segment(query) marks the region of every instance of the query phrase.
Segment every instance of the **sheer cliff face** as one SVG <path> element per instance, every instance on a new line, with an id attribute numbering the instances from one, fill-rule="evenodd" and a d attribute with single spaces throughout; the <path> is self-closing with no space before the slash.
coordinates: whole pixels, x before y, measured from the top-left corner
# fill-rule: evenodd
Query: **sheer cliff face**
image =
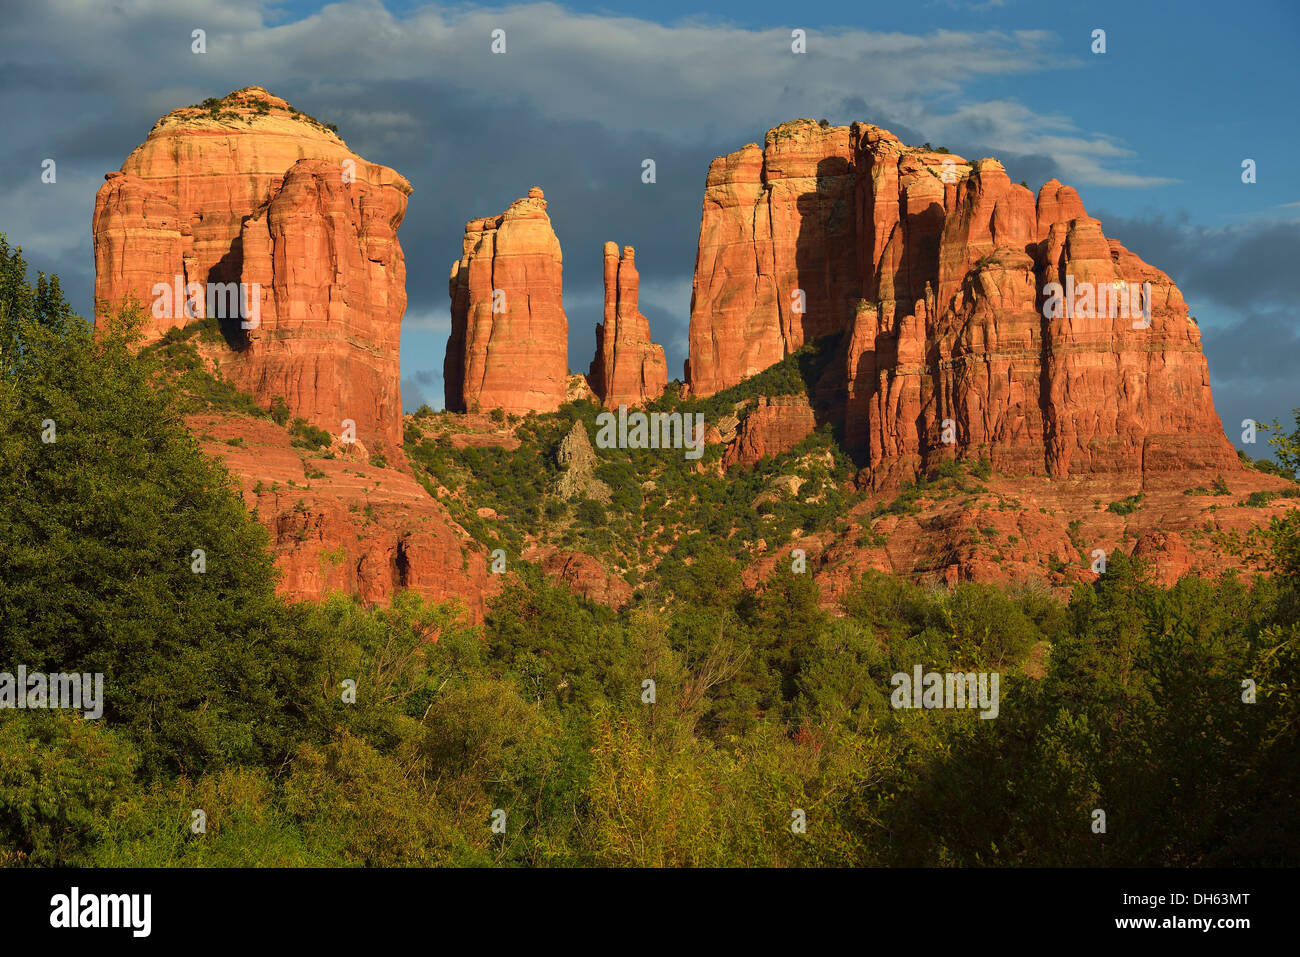
<path id="1" fill-rule="evenodd" d="M 823 129 L 811 123 L 769 131 L 764 149 L 752 144 L 713 161 L 708 172 L 692 298 L 688 381 L 695 394 L 710 395 L 770 366 L 811 339 L 843 329 L 859 287 L 854 242 L 854 183 L 848 128 Z"/>
<path id="2" fill-rule="evenodd" d="M 596 352 L 587 378 L 594 393 L 607 408 L 642 405 L 661 396 L 668 381 L 664 349 L 651 341 L 649 323 L 638 307 L 639 281 L 633 246 L 624 247 L 621 259 L 617 243 L 609 242 L 604 245 L 604 321 L 596 327 Z"/>
<path id="3" fill-rule="evenodd" d="M 567 348 L 568 323 L 562 305 L 562 254 L 548 216 L 543 191 L 535 187 L 500 215 L 466 223 L 462 258 L 452 265 L 449 285 L 452 325 L 444 366 L 446 409 L 460 412 L 497 409 L 519 414 L 556 411 L 565 400 L 568 367 Z"/>
<path id="4" fill-rule="evenodd" d="M 1104 235 L 1072 189 L 1050 180 L 1035 197 L 1028 189 L 1011 183 L 1001 163 L 906 147 L 887 131 L 865 124 L 825 129 L 810 121 L 797 121 L 769 131 L 763 150 L 752 145 L 713 162 L 706 187 L 691 315 L 688 385 L 699 396 L 730 387 L 818 337 L 839 333 L 846 440 L 861 453 L 873 483 L 907 477 L 945 457 L 987 455 L 1002 471 L 1061 476 L 1104 473 L 1238 468 L 1237 459 L 1214 410 L 1199 332 L 1171 279 Z"/>
<path id="5" fill-rule="evenodd" d="M 106 320 L 131 296 L 145 307 L 144 342 L 154 341 L 170 329 L 206 317 L 217 319 L 227 346 L 211 355 L 225 376 L 265 405 L 282 395 L 291 412 L 338 436 L 351 419 L 358 439 L 371 447 L 397 449 L 401 443 L 399 328 L 406 304 L 404 259 L 396 235 L 412 188 L 402 175 L 353 154 L 338 136 L 258 87 L 232 93 L 213 108 L 185 108 L 166 115 L 98 192 L 92 227 L 96 261 L 96 318 Z"/>

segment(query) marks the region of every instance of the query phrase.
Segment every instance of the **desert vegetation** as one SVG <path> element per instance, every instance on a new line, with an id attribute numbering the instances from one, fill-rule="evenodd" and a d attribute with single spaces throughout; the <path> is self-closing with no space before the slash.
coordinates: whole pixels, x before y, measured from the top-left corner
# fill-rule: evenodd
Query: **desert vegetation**
<path id="1" fill-rule="evenodd" d="M 631 452 L 605 458 L 599 467 L 617 497 L 598 512 L 588 500 L 564 508 L 572 533 L 619 551 L 654 519 L 675 532 L 668 553 L 622 612 L 589 603 L 523 563 L 491 605 L 483 626 L 468 626 L 459 606 L 402 594 L 389 606 L 366 606 L 342 594 L 314 604 L 279 598 L 264 531 L 246 512 L 222 465 L 204 455 L 180 418 L 186 408 L 227 400 L 177 346 L 134 353 L 129 316 L 97 336 L 66 306 L 56 277 L 28 283 L 20 254 L 0 245 L 0 662 L 107 676 L 103 718 L 40 710 L 0 712 L 0 861 L 9 865 L 1218 865 L 1295 862 L 1297 648 L 1300 637 L 1300 510 L 1274 520 L 1267 536 L 1276 575 L 1150 584 L 1141 565 L 1118 554 L 1105 575 L 1062 602 L 1042 588 L 966 584 L 934 589 L 869 572 L 829 611 L 810 577 L 781 566 L 757 589 L 746 588 L 731 540 L 814 520 L 779 506 L 759 529 L 742 505 L 763 481 L 761 471 L 727 484 L 660 458 L 653 496 L 629 479 L 643 470 Z M 518 451 L 451 449 L 416 428 L 406 447 L 430 481 L 457 483 L 498 506 L 521 529 L 546 530 L 549 446 L 594 409 L 572 404 L 554 418 L 525 421 Z M 1003 676 L 1000 716 L 891 707 L 890 676 L 920 664 L 929 669 L 996 672 Z M 1278 429 L 1274 436 L 1283 468 L 1296 467 L 1300 444 Z M 192 574 L 192 544 L 207 548 L 207 573 Z M 1095 808 L 1109 816 L 1105 835 L 1089 829 Z M 937 483 L 976 481 L 954 465 Z M 816 434 L 808 449 L 834 453 L 829 436 Z M 57 422 L 57 442 L 42 442 L 43 420 Z M 194 810 L 205 812 L 205 833 L 191 831 Z"/>

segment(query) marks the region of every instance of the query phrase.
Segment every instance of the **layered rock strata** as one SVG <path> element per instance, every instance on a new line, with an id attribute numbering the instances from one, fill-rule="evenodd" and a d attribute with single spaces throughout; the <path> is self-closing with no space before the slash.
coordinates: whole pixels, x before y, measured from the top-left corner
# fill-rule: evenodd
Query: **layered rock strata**
<path id="1" fill-rule="evenodd" d="M 396 236 L 412 187 L 399 173 L 353 154 L 334 131 L 257 86 L 164 116 L 98 192 L 92 224 L 97 322 L 109 321 L 132 298 L 144 306 L 143 342 L 154 342 L 173 328 L 204 319 L 219 326 L 224 342 L 208 356 L 227 379 L 267 407 L 282 397 L 291 413 L 339 436 L 348 430 L 374 450 L 398 451 L 401 439 L 400 324 L 406 306 L 404 257 Z"/>
<path id="2" fill-rule="evenodd" d="M 451 301 L 451 329 L 444 365 L 445 403 L 448 410 L 462 412 L 498 409 L 517 414 L 554 411 L 566 401 L 568 326 L 562 303 L 562 258 L 560 245 L 552 228 L 543 191 L 536 186 L 499 216 L 473 220 L 466 224 L 461 259 L 452 264 L 449 282 Z"/>
<path id="3" fill-rule="evenodd" d="M 638 307 L 639 281 L 633 246 L 624 247 L 620 258 L 617 243 L 609 242 L 604 245 L 604 321 L 596 326 L 596 352 L 587 377 L 592 390 L 606 408 L 641 405 L 662 395 L 667 382 L 667 367 L 663 348 L 651 341 L 649 323 Z"/>
<path id="4" fill-rule="evenodd" d="M 755 406 L 740 423 L 735 440 L 728 444 L 723 456 L 724 468 L 735 464 L 752 465 L 764 458 L 779 455 L 792 449 L 810 435 L 816 427 L 814 412 L 805 396 L 760 397 Z"/>
<path id="5" fill-rule="evenodd" d="M 945 151 L 907 147 L 888 131 L 865 124 L 826 128 L 806 119 L 772 129 L 762 149 L 753 144 L 713 161 L 707 178 L 691 310 L 688 386 L 694 395 L 710 395 L 772 365 L 810 341 L 838 335 L 837 380 L 847 442 L 859 454 L 873 485 L 913 476 L 945 457 L 989 457 L 997 469 L 1057 477 L 1178 470 L 1237 470 L 1239 463 L 1214 408 L 1198 328 L 1174 282 L 1102 232 L 1073 190 L 1052 179 L 1035 196 L 992 158 L 972 163 Z"/>

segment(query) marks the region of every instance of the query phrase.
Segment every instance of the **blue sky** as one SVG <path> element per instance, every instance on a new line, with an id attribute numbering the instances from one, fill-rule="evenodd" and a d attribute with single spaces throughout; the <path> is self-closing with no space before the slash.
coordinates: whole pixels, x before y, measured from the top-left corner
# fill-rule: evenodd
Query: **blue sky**
<path id="1" fill-rule="evenodd" d="M 668 351 L 670 375 L 681 376 L 704 176 L 711 157 L 761 139 L 770 126 L 799 116 L 879 123 L 911 142 L 931 141 L 970 158 L 996 156 L 1034 189 L 1052 175 L 1075 187 L 1107 232 L 1177 281 L 1202 328 L 1218 410 L 1236 442 L 1241 418 L 1284 419 L 1300 399 L 1293 377 L 1300 355 L 1289 280 L 1300 258 L 1300 190 L 1295 175 L 1300 4 L 1266 2 L 1225 9 L 1223 3 L 896 2 L 811 5 L 759 1 L 708 14 L 685 2 L 453 5 L 358 0 L 328 5 L 230 0 L 50 0 L 6 13 L 0 47 L 4 137 L 0 137 L 0 227 L 37 268 L 60 273 L 74 305 L 89 314 L 93 274 L 89 227 L 95 192 L 163 112 L 256 83 L 325 121 L 333 121 L 354 151 L 400 170 L 416 187 L 400 235 L 407 256 L 409 305 L 402 347 L 404 404 L 442 404 L 441 366 L 448 325 L 446 276 L 467 219 L 498 213 L 534 184 L 544 187 L 565 258 L 565 303 L 570 322 L 570 367 L 586 371 L 601 309 L 601 246 L 607 240 L 637 246 L 643 310 Z M 507 30 L 508 55 L 490 55 L 488 33 L 497 25 Z M 196 26 L 208 30 L 208 54 L 191 55 L 189 33 Z M 638 178 L 643 157 L 656 158 L 659 182 L 648 188 Z M 793 28 L 808 31 L 807 55 L 788 52 Z M 40 162 L 58 160 L 58 184 L 40 184 Z M 1244 158 L 1257 161 L 1257 183 L 1240 182 Z M 1106 30 L 1106 54 L 1091 53 L 1093 29 Z"/>

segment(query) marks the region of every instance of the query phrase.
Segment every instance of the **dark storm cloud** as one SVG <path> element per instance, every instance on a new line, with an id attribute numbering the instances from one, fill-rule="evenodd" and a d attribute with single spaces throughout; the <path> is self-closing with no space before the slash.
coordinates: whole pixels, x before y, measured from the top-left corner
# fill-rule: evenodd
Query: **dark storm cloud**
<path id="1" fill-rule="evenodd" d="M 405 408 L 412 410 L 426 404 L 436 408 L 441 408 L 442 378 L 440 373 L 425 369 L 401 380 L 402 400 Z"/>
<path id="2" fill-rule="evenodd" d="M 1300 221 L 1274 221 L 1220 229 L 1212 229 L 1192 224 L 1185 213 L 1173 221 L 1158 215 L 1142 218 L 1128 218 L 1100 215 L 1107 235 L 1121 240 L 1125 246 L 1172 276 L 1190 302 L 1189 290 L 1215 303 L 1236 310 L 1246 310 L 1257 304 L 1291 302 L 1295 292 L 1290 287 L 1296 262 L 1300 260 Z"/>
<path id="3" fill-rule="evenodd" d="M 713 155 L 739 147 L 740 143 L 680 144 L 659 133 L 613 132 L 591 121 L 559 121 L 539 115 L 521 102 L 487 104 L 447 88 L 436 88 L 430 107 L 412 112 L 410 90 L 381 84 L 368 90 L 364 100 L 340 97 L 326 121 L 336 120 L 353 149 L 401 170 L 415 187 L 400 234 L 407 260 L 409 313 L 417 315 L 445 311 L 448 303 L 447 277 L 451 263 L 460 257 L 465 221 L 499 213 L 533 186 L 541 186 L 564 256 L 564 294 L 571 332 L 570 366 L 584 372 L 594 350 L 594 327 L 600 316 L 603 243 L 635 246 L 643 285 L 643 311 L 653 320 L 656 337 L 669 342 L 685 337 L 689 296 L 675 312 L 654 305 L 655 288 L 692 273 L 705 175 Z M 407 114 L 411 122 L 400 138 L 388 143 L 383 131 L 348 125 L 351 112 Z M 648 158 L 656 162 L 656 183 L 642 183 L 642 162 Z M 679 370 L 685 353 L 669 358 Z"/>
<path id="4" fill-rule="evenodd" d="M 1300 405 L 1300 391 L 1295 384 L 1296 363 L 1300 358 L 1300 329 L 1297 325 L 1294 311 L 1288 307 L 1256 305 L 1245 309 L 1231 325 L 1204 331 L 1203 342 L 1206 352 L 1213 358 L 1211 369 L 1216 376 L 1229 381 L 1242 381 L 1257 385 L 1273 382 L 1280 384 L 1292 395 L 1291 405 Z"/>

